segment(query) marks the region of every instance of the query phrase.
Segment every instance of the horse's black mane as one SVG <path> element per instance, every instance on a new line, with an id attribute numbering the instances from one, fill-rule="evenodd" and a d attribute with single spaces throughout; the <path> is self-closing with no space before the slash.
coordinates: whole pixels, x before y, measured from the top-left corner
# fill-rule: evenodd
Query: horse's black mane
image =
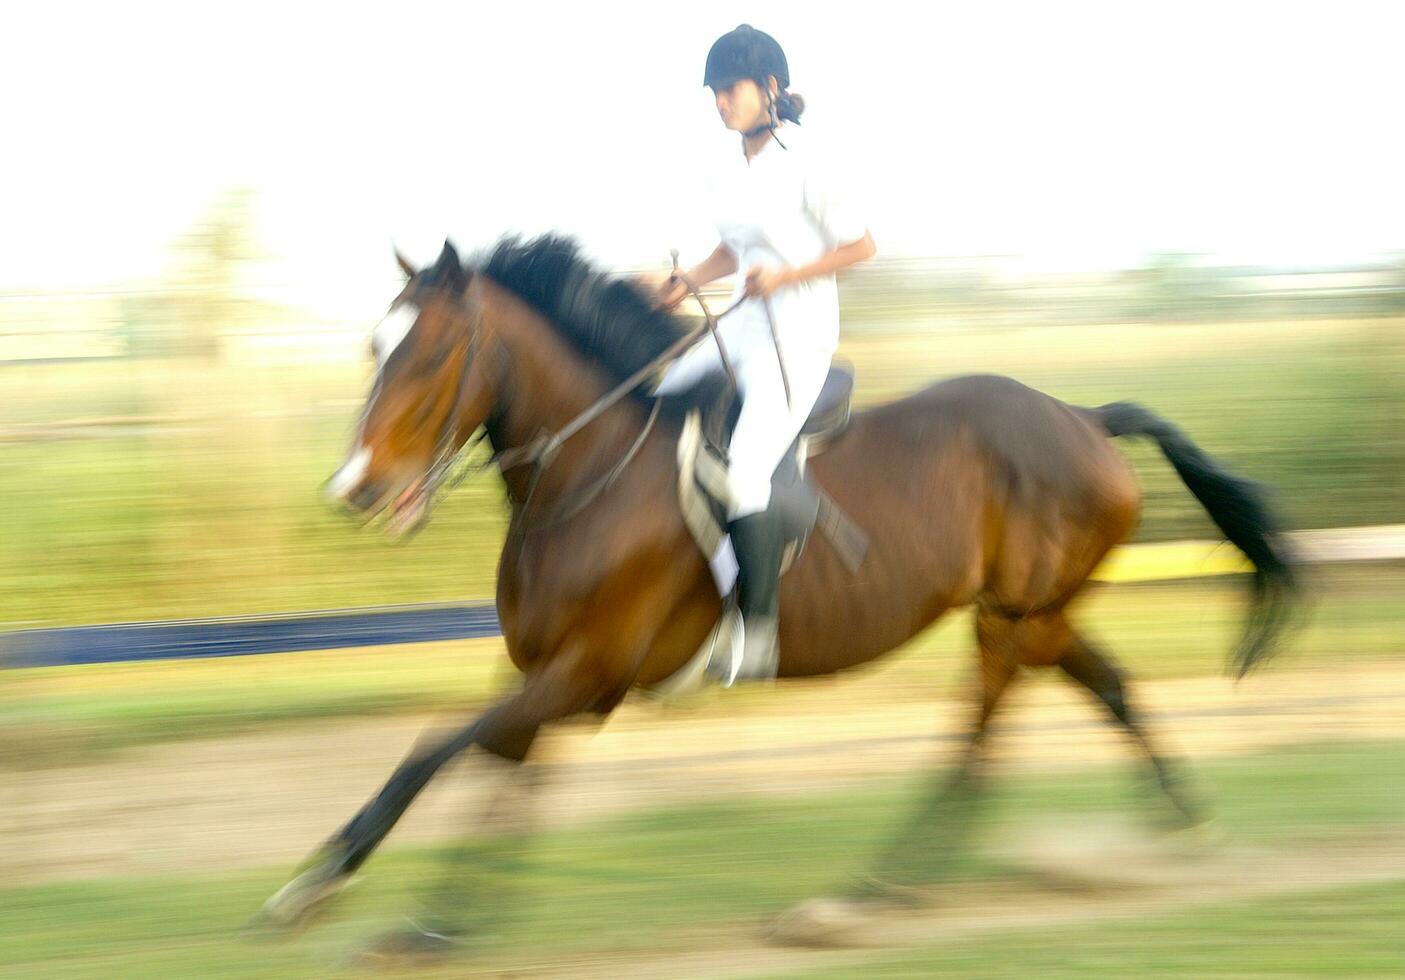
<path id="1" fill-rule="evenodd" d="M 579 245 L 570 238 L 549 234 L 527 241 L 516 238 L 504 239 L 471 266 L 536 309 L 583 354 L 600 364 L 617 381 L 622 381 L 655 359 L 686 332 L 686 326 L 679 318 L 655 308 L 643 291 L 633 283 L 593 267 L 580 253 Z"/>

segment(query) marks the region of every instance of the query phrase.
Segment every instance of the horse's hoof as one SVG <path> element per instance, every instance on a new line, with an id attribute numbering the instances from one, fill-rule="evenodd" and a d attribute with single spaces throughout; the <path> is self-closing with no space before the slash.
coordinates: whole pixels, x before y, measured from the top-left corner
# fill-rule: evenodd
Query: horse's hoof
<path id="1" fill-rule="evenodd" d="M 862 945 L 862 934 L 881 910 L 879 902 L 846 898 L 820 898 L 806 901 L 777 917 L 766 930 L 766 938 L 770 941 L 782 945 L 827 948 Z"/>
<path id="2" fill-rule="evenodd" d="M 351 874 L 335 871 L 336 864 L 320 863 L 298 875 L 267 900 L 250 922 L 246 932 L 264 934 L 292 929 L 307 923 L 351 883 Z"/>
<path id="3" fill-rule="evenodd" d="M 899 910 L 918 910 L 927 908 L 932 905 L 933 897 L 929 889 L 917 886 L 900 884 L 869 874 L 858 876 L 854 881 L 853 886 L 846 896 L 852 901 L 863 903 L 864 907 L 877 911 L 882 909 Z"/>
<path id="4" fill-rule="evenodd" d="M 1208 818 L 1174 829 L 1165 836 L 1166 844 L 1177 852 L 1189 856 L 1194 856 L 1217 850 L 1228 843 L 1229 837 L 1222 824 L 1214 818 Z"/>
<path id="5" fill-rule="evenodd" d="M 407 917 L 408 927 L 385 934 L 348 956 L 342 965 L 346 967 L 384 967 L 398 963 L 427 961 L 441 959 L 461 953 L 465 946 L 458 936 L 436 930 Z"/>

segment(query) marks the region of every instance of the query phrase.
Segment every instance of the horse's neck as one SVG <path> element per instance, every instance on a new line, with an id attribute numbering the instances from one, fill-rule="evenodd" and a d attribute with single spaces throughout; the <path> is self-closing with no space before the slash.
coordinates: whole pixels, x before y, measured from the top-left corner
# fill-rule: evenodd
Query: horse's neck
<path id="1" fill-rule="evenodd" d="M 493 311 L 494 333 L 505 349 L 498 398 L 499 409 L 488 426 L 488 437 L 496 452 L 528 445 L 539 436 L 558 432 L 611 390 L 613 382 L 599 367 L 585 358 L 535 312 L 498 288 L 487 299 Z M 625 397 L 563 444 L 557 457 L 540 474 L 533 492 L 535 503 L 543 504 L 570 493 L 574 488 L 594 478 L 614 457 L 626 452 L 646 422 L 646 415 L 633 400 Z M 533 480 L 532 466 L 521 466 L 503 474 L 514 502 L 521 502 Z"/>

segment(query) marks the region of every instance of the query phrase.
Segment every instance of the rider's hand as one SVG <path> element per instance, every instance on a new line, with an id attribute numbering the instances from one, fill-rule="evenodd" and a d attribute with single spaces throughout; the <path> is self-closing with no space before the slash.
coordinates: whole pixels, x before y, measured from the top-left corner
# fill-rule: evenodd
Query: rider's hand
<path id="1" fill-rule="evenodd" d="M 792 270 L 787 267 L 774 267 L 754 266 L 747 272 L 745 291 L 748 296 L 764 298 L 768 298 L 781 288 L 792 284 Z"/>
<path id="2" fill-rule="evenodd" d="M 678 306 L 688 295 L 687 287 L 680 278 L 671 273 L 656 274 L 638 277 L 640 284 L 652 300 L 657 309 L 671 310 Z"/>

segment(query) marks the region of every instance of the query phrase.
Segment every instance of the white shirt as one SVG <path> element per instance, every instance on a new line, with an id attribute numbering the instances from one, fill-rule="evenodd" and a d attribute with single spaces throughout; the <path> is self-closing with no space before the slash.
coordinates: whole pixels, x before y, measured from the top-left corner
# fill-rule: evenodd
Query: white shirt
<path id="1" fill-rule="evenodd" d="M 751 267 L 806 266 L 836 247 L 862 239 L 868 227 L 853 205 L 835 185 L 837 181 L 798 125 L 784 125 L 778 129 L 780 143 L 772 137 L 749 162 L 739 148 L 720 166 L 709 187 L 712 209 L 722 242 L 738 258 L 738 272 L 733 303 L 744 294 L 746 273 Z M 780 289 L 771 299 L 777 332 L 787 353 L 828 357 L 837 347 L 839 331 L 838 291 L 833 273 Z M 763 302 L 752 299 L 721 322 L 724 341 L 747 350 L 757 343 L 771 349 L 770 331 Z"/>

